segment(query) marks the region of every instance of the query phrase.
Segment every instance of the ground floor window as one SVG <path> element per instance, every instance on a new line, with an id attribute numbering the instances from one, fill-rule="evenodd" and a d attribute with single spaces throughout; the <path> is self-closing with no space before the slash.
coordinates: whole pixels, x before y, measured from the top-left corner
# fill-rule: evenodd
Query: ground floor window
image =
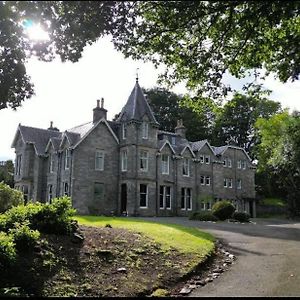
<path id="1" fill-rule="evenodd" d="M 160 204 L 159 202 L 160 209 L 171 209 L 171 187 L 169 186 L 160 186 Z"/>
<path id="2" fill-rule="evenodd" d="M 181 191 L 181 209 L 184 210 L 191 210 L 192 208 L 192 189 L 190 188 L 182 188 Z"/>
<path id="3" fill-rule="evenodd" d="M 29 190 L 28 185 L 23 185 L 22 188 L 22 189 L 24 200 L 25 205 L 28 201 L 29 194 Z"/>
<path id="4" fill-rule="evenodd" d="M 50 185 L 48 187 L 48 201 L 50 204 L 53 197 L 53 187 L 54 186 Z"/>
<path id="5" fill-rule="evenodd" d="M 140 207 L 143 208 L 147 208 L 148 206 L 148 186 L 145 184 L 140 184 Z"/>
<path id="6" fill-rule="evenodd" d="M 63 186 L 64 190 L 64 194 L 65 196 L 69 196 L 69 184 L 66 182 L 64 182 Z"/>

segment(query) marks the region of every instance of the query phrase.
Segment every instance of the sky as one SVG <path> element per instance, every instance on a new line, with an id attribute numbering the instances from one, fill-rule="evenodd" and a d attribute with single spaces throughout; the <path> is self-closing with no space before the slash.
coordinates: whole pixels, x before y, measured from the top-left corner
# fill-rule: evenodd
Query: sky
<path id="1" fill-rule="evenodd" d="M 35 88 L 35 96 L 24 101 L 22 105 L 15 111 L 9 108 L 0 110 L 0 161 L 15 158 L 14 150 L 11 145 L 19 123 L 26 126 L 36 127 L 45 129 L 49 127 L 51 121 L 61 132 L 78 125 L 91 121 L 93 114 L 92 110 L 96 105 L 96 100 L 104 97 L 104 107 L 108 110 L 107 117 L 110 120 L 119 112 L 125 104 L 135 84 L 137 69 L 138 68 L 139 85 L 144 88 L 151 88 L 157 86 L 158 73 L 162 70 L 156 70 L 152 64 L 125 58 L 121 53 L 116 51 L 108 38 L 102 38 L 92 45 L 85 47 L 82 57 L 77 63 L 67 62 L 63 63 L 58 59 L 52 62 L 43 62 L 31 57 L 26 66 Z M 300 110 L 300 81 L 283 84 L 269 76 L 264 84 L 266 88 L 273 90 L 270 99 L 281 102 L 283 107 L 287 107 L 291 110 Z M 183 84 L 179 84 L 171 90 L 176 93 L 181 94 L 187 92 Z M 229 76 L 226 80 L 236 88 L 241 87 L 241 82 Z"/>

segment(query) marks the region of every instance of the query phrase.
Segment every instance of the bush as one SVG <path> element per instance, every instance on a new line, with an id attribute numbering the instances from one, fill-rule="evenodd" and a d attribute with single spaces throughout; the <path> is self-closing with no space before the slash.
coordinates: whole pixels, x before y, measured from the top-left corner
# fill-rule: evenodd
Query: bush
<path id="1" fill-rule="evenodd" d="M 200 212 L 195 212 L 188 218 L 191 220 L 208 221 L 218 221 L 218 218 L 211 213 L 212 212 L 204 211 L 198 211 Z"/>
<path id="2" fill-rule="evenodd" d="M 218 202 L 217 202 L 213 205 L 212 210 L 213 215 L 217 217 L 217 218 L 221 220 L 225 220 L 231 217 L 231 216 L 235 210 L 235 208 L 229 201 L 223 200 Z"/>
<path id="3" fill-rule="evenodd" d="M 24 203 L 24 200 L 22 192 L 12 188 L 8 185 L 3 182 L 0 182 L 0 213 L 2 213 L 6 211 L 12 207 Z"/>
<path id="4" fill-rule="evenodd" d="M 31 250 L 36 243 L 40 236 L 40 235 L 39 231 L 35 230 L 31 230 L 28 225 L 30 224 L 27 220 L 24 224 L 17 224 L 16 223 L 15 228 L 9 230 L 9 232 L 13 237 L 13 239 L 16 245 L 16 249 L 19 251 Z"/>
<path id="5" fill-rule="evenodd" d="M 8 265 L 12 263 L 16 260 L 16 253 L 15 244 L 12 236 L 7 234 L 4 232 L 0 232 L 0 265 Z"/>
<path id="6" fill-rule="evenodd" d="M 249 222 L 250 216 L 248 213 L 242 212 L 234 212 L 232 216 L 232 219 L 236 220 L 240 222 Z"/>

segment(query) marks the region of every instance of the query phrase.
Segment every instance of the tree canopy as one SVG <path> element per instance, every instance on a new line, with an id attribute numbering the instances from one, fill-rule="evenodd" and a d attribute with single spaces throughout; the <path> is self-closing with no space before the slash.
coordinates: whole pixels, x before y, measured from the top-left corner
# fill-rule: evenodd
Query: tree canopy
<path id="1" fill-rule="evenodd" d="M 199 95 L 210 94 L 215 99 L 225 94 L 231 88 L 224 85 L 222 80 L 226 71 L 239 78 L 247 74 L 247 70 L 252 70 L 256 76 L 262 67 L 268 72 L 274 72 L 282 82 L 298 79 L 300 64 L 300 55 L 298 49 L 300 42 L 300 1 L 130 1 L 0 1 L 0 109 L 8 107 L 15 108 L 21 105 L 22 101 L 34 95 L 34 89 L 26 70 L 25 63 L 32 55 L 49 62 L 57 55 L 64 61 L 69 60 L 75 63 L 81 56 L 84 46 L 91 44 L 104 35 L 110 35 L 117 49 L 121 51 L 128 57 L 153 61 L 156 65 L 165 64 L 167 68 L 163 77 L 169 84 L 185 80 L 189 88 L 197 90 Z M 38 24 L 49 33 L 49 40 L 33 42 L 26 33 L 26 27 L 33 23 Z"/>

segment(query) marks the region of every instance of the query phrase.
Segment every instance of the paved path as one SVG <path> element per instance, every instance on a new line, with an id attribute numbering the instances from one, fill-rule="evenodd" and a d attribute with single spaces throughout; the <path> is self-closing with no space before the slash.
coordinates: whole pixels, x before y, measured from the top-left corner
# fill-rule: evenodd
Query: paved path
<path id="1" fill-rule="evenodd" d="M 226 243 L 229 251 L 238 257 L 230 269 L 212 282 L 203 287 L 194 290 L 190 295 L 194 297 L 213 296 L 300 296 L 300 222 L 287 221 L 283 220 L 272 220 L 252 219 L 253 223 L 247 224 L 225 223 L 227 222 L 218 223 L 191 221 L 186 218 L 180 217 L 155 217 L 143 219 L 165 223 L 173 223 L 195 227 L 212 234 L 220 240 Z"/>

